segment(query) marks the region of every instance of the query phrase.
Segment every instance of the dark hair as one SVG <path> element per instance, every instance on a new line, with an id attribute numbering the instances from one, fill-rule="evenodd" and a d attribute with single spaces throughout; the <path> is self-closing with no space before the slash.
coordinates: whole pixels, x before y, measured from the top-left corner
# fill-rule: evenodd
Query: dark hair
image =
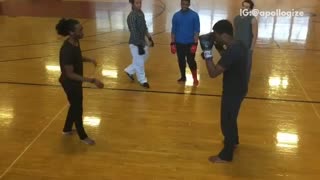
<path id="1" fill-rule="evenodd" d="M 242 6 L 244 3 L 248 3 L 250 6 L 251 11 L 254 7 L 254 4 L 252 0 L 245 0 L 242 2 Z"/>
<path id="2" fill-rule="evenodd" d="M 62 36 L 68 36 L 70 31 L 74 31 L 75 29 L 75 25 L 79 24 L 79 21 L 74 19 L 68 19 L 62 18 L 56 26 L 57 33 Z"/>
<path id="3" fill-rule="evenodd" d="M 134 0 L 129 0 L 129 4 L 130 2 L 133 6 L 134 3 Z"/>
<path id="4" fill-rule="evenodd" d="M 218 21 L 218 22 L 214 24 L 213 29 L 214 32 L 221 34 L 225 33 L 231 36 L 233 36 L 233 27 L 230 21 L 226 20 L 222 20 Z"/>

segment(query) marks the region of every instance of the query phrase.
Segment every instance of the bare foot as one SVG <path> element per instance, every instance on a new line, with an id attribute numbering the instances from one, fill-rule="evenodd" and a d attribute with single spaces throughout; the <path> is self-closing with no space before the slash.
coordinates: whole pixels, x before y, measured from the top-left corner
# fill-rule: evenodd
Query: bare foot
<path id="1" fill-rule="evenodd" d="M 62 134 L 68 136 L 75 134 L 73 133 L 77 131 L 73 129 L 70 131 L 62 131 Z"/>
<path id="2" fill-rule="evenodd" d="M 213 163 L 227 163 L 230 161 L 223 160 L 218 156 L 210 156 L 208 160 Z"/>

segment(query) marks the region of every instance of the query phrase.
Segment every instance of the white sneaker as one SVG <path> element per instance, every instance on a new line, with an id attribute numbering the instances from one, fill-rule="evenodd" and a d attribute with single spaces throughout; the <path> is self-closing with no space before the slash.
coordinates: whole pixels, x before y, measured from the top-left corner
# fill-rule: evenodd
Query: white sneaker
<path id="1" fill-rule="evenodd" d="M 86 144 L 89 145 L 94 145 L 95 143 L 96 142 L 88 137 L 82 140 L 81 141 Z"/>

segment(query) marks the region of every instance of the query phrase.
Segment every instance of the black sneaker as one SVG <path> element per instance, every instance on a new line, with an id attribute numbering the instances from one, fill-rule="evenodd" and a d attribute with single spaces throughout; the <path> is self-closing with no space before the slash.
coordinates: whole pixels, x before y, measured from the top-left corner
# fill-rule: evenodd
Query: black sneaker
<path id="1" fill-rule="evenodd" d="M 145 88 L 150 88 L 149 84 L 146 82 L 140 85 L 143 86 Z"/>
<path id="2" fill-rule="evenodd" d="M 125 72 L 129 78 L 133 81 L 134 81 L 134 79 L 133 75 L 129 74 L 130 73 Z"/>

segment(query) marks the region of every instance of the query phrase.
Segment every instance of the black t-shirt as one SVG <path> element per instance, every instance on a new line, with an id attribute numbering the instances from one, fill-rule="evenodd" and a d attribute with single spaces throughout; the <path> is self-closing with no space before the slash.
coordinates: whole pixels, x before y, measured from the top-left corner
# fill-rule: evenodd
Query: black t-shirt
<path id="1" fill-rule="evenodd" d="M 247 74 L 248 72 L 248 60 L 247 55 L 248 57 L 248 51 L 244 44 L 239 41 L 235 41 L 231 46 L 227 48 L 227 50 L 223 53 L 221 58 L 218 64 L 224 68 L 225 70 L 223 74 L 223 95 L 228 95 L 243 96 L 247 94 L 248 88 Z"/>
<path id="2" fill-rule="evenodd" d="M 77 46 L 72 45 L 67 39 L 62 46 L 60 50 L 60 67 L 61 71 L 60 82 L 66 82 L 83 83 L 79 81 L 70 80 L 66 75 L 63 67 L 66 65 L 72 65 L 74 69 L 74 73 L 83 76 L 83 62 L 82 55 L 80 47 L 80 44 Z"/>

